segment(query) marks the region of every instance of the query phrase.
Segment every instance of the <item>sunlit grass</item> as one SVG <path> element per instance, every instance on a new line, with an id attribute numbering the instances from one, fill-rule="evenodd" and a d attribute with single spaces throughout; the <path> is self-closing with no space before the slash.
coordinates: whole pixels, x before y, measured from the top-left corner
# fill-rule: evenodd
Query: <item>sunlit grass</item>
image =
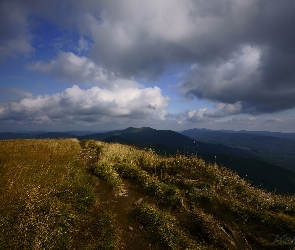
<path id="1" fill-rule="evenodd" d="M 0 249 L 121 249 L 123 245 L 122 229 L 117 220 L 115 205 L 103 206 L 110 201 L 99 200 L 100 192 L 108 192 L 100 189 L 99 180 L 112 188 L 115 192 L 104 195 L 105 199 L 120 199 L 116 195 L 124 189 L 124 183 L 136 190 L 136 198 L 145 196 L 143 204 L 133 205 L 135 198 L 127 196 L 120 198 L 129 200 L 134 222 L 141 226 L 146 235 L 161 249 L 237 249 L 251 245 L 251 249 L 265 249 L 278 246 L 292 249 L 295 236 L 295 196 L 276 195 L 254 187 L 236 174 L 226 168 L 208 164 L 198 158 L 179 155 L 171 156 L 160 156 L 150 149 L 143 150 L 120 144 L 111 144 L 90 140 L 78 141 L 74 139 L 65 139 L 61 140 L 16 140 L 0 141 Z"/>
<path id="2" fill-rule="evenodd" d="M 195 157 L 188 157 L 180 155 L 164 157 L 158 155 L 150 149 L 142 150 L 132 147 L 114 143 L 115 144 L 103 144 L 99 159 L 112 167 L 112 171 L 117 171 L 121 179 L 127 179 L 140 187 L 143 192 L 148 194 L 156 199 L 156 203 L 169 207 L 180 208 L 189 213 L 189 219 L 183 222 L 184 228 L 201 241 L 205 241 L 209 246 L 213 246 L 217 249 L 231 249 L 236 245 L 234 235 L 230 236 L 229 230 L 233 231 L 237 229 L 228 229 L 228 224 L 239 224 L 240 238 L 248 244 L 244 235 L 248 235 L 248 240 L 255 238 L 257 246 L 273 245 L 273 234 L 290 234 L 295 236 L 295 222 L 293 218 L 295 210 L 295 203 L 294 196 L 286 196 L 276 195 L 254 187 L 246 181 L 228 169 L 214 165 L 207 164 L 203 161 Z"/>
<path id="3" fill-rule="evenodd" d="M 112 166 L 106 162 L 102 162 L 102 161 L 96 164 L 94 168 L 94 173 L 98 176 L 102 178 L 108 182 L 116 193 L 118 193 L 122 190 L 123 186 L 122 185 L 122 181 L 118 173 L 114 170 Z"/>
<path id="4" fill-rule="evenodd" d="M 100 234 L 100 230 L 92 231 L 87 229 L 93 227 L 93 223 L 99 228 L 108 218 L 104 219 L 95 196 L 95 180 L 86 173 L 83 162 L 77 156 L 81 150 L 79 143 L 76 139 L 68 139 L 64 140 L 22 140 L 0 141 L 0 249 L 72 249 L 76 245 L 83 246 L 87 245 L 89 249 L 95 249 L 97 244 L 102 243 L 104 239 L 99 239 L 95 234 Z M 89 235 L 93 234 L 93 245 L 83 239 L 76 236 L 88 230 Z M 100 221 L 85 224 L 85 220 L 91 215 L 101 218 Z M 102 231 L 109 230 L 105 227 L 101 227 Z"/>
<path id="5" fill-rule="evenodd" d="M 135 210 L 134 215 L 136 220 L 142 225 L 147 228 L 150 233 L 152 240 L 156 241 L 161 248 L 162 249 L 210 249 L 202 244 L 196 242 L 191 239 L 186 231 L 179 223 L 175 217 L 171 215 L 167 212 L 162 211 L 154 206 L 148 205 L 144 205 Z"/>

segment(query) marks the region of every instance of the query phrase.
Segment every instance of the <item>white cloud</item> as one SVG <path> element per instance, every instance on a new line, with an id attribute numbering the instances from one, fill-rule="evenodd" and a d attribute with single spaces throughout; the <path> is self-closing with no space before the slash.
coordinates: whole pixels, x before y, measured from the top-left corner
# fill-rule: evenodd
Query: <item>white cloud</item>
<path id="1" fill-rule="evenodd" d="M 40 62 L 35 63 L 28 66 L 28 69 L 42 72 L 53 76 L 61 81 L 65 81 L 71 83 L 81 84 L 86 83 L 98 85 L 108 89 L 125 88 L 135 88 L 143 86 L 133 80 L 121 79 L 115 76 L 115 74 L 104 69 L 100 66 L 96 64 L 91 60 L 84 56 L 80 57 L 71 52 L 60 52 L 57 58 L 52 60 L 48 63 Z"/>
<path id="2" fill-rule="evenodd" d="M 179 114 L 173 116 L 173 119 L 177 118 L 176 119 L 179 124 L 190 123 L 206 123 L 217 122 L 223 119 L 224 118 L 230 117 L 234 115 L 240 114 L 240 112 L 242 108 L 241 103 L 230 104 L 222 103 L 217 103 L 216 105 L 216 109 L 205 108 L 201 108 L 197 110 L 186 111 Z"/>
<path id="3" fill-rule="evenodd" d="M 239 114 L 242 110 L 242 106 L 240 102 L 237 102 L 233 104 L 219 103 L 217 103 L 216 106 L 217 107 L 219 111 L 218 112 L 225 115 L 230 115 Z"/>
<path id="4" fill-rule="evenodd" d="M 91 47 L 90 41 L 89 41 L 83 37 L 81 35 L 78 41 L 77 45 L 75 49 L 78 53 L 80 55 L 87 52 Z"/>
<path id="5" fill-rule="evenodd" d="M 39 95 L 41 96 L 23 98 L 18 102 L 11 102 L 1 107 L 0 119 L 3 121 L 16 121 L 20 120 L 33 122 L 59 121 L 60 123 L 91 122 L 98 122 L 105 119 L 114 120 L 124 118 L 135 119 L 149 119 L 160 120 L 164 119 L 165 113 L 165 109 L 168 105 L 169 98 L 162 96 L 161 91 L 158 87 L 141 89 L 137 88 L 116 89 L 114 90 L 102 89 L 96 86 L 89 89 L 84 90 L 75 85 L 67 89 L 62 92 L 51 95 Z"/>
<path id="6" fill-rule="evenodd" d="M 97 82 L 105 82 L 108 76 L 105 71 L 90 60 L 83 56 L 81 57 L 77 56 L 71 52 L 60 52 L 57 58 L 53 60 L 48 63 L 40 62 L 35 63 L 28 66 L 29 69 L 38 71 L 52 75 L 59 79 L 63 81 L 74 82 L 86 82 L 90 83 Z"/>

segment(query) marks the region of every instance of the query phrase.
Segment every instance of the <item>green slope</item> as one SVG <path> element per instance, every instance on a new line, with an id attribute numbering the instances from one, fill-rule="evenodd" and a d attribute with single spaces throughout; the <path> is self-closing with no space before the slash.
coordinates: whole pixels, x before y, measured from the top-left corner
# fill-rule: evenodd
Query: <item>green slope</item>
<path id="1" fill-rule="evenodd" d="M 222 144 L 233 148 L 245 150 L 261 160 L 265 161 L 272 164 L 291 170 L 295 170 L 295 156 L 294 152 L 295 146 L 295 140 L 293 139 L 274 137 L 276 136 L 269 136 L 273 133 L 269 133 L 266 135 L 246 133 L 247 132 L 241 133 L 236 132 L 236 133 L 220 131 L 209 130 L 199 129 L 192 129 L 181 132 L 182 134 L 188 136 L 193 139 L 204 142 L 218 144 Z"/>

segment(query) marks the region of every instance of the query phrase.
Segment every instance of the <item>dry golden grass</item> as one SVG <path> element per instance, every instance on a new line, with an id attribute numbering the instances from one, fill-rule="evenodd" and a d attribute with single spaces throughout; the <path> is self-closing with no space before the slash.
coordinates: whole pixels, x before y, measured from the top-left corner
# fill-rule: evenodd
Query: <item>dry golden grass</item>
<path id="1" fill-rule="evenodd" d="M 84 162 L 77 157 L 81 149 L 78 141 L 74 139 L 67 139 L 63 140 L 13 140 L 0 142 L 0 223 L 0 249 L 72 249 L 76 246 L 94 249 L 105 240 L 99 237 L 108 228 L 104 228 L 105 220 L 103 213 L 99 207 L 98 201 L 95 197 L 96 180 L 85 171 Z"/>
<path id="2" fill-rule="evenodd" d="M 291 249 L 295 246 L 295 197 L 277 195 L 255 188 L 236 174 L 225 168 L 207 164 L 199 158 L 178 155 L 166 157 L 157 155 L 152 149 L 142 150 L 119 144 L 111 144 L 95 141 L 78 141 L 74 139 L 61 139 L 57 140 L 16 140 L 0 141 L 0 249 L 122 249 L 132 249 L 132 239 L 137 233 L 147 250 L 151 244 L 154 249 Z M 123 198 L 113 195 L 121 192 L 126 186 L 130 189 Z M 145 197 L 141 205 L 131 205 L 140 197 Z M 140 228 L 131 232 L 128 228 L 129 223 Z M 113 188 L 108 191 L 106 184 Z M 124 222 L 121 226 L 119 221 Z"/>
<path id="3" fill-rule="evenodd" d="M 183 232 L 191 232 L 184 237 L 195 240 L 198 244 L 205 243 L 214 249 L 269 249 L 276 247 L 290 249 L 295 246 L 290 244 L 290 239 L 295 239 L 295 201 L 294 196 L 284 196 L 272 194 L 252 186 L 246 181 L 228 169 L 213 165 L 209 165 L 200 159 L 193 157 L 177 156 L 165 157 L 157 155 L 151 150 L 140 150 L 133 147 L 116 144 L 106 144 L 101 144 L 99 164 L 103 163 L 118 173 L 120 178 L 129 180 L 139 187 L 142 192 L 155 199 L 157 206 L 169 208 L 173 207 L 180 208 L 183 212 L 179 222 L 183 227 Z M 288 240 L 277 245 L 276 238 L 286 236 Z M 171 242 L 172 249 L 177 249 L 175 242 Z M 165 228 L 154 228 L 154 230 L 165 230 Z M 167 235 L 165 239 L 170 239 Z"/>

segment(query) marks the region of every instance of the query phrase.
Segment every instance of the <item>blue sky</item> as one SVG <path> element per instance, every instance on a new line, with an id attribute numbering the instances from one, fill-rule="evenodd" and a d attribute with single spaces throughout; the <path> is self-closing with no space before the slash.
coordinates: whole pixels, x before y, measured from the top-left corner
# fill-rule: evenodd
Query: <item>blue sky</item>
<path id="1" fill-rule="evenodd" d="M 148 126 L 158 129 L 170 129 L 178 131 L 191 128 L 227 129 L 238 130 L 264 130 L 286 132 L 295 132 L 295 32 L 295 5 L 293 0 L 272 1 L 262 0 L 228 0 L 224 1 L 184 0 L 139 1 L 131 0 L 118 1 L 112 0 L 41 1 L 27 0 L 1 0 L 0 8 L 0 131 L 45 130 L 49 131 L 82 130 L 96 131 Z"/>

